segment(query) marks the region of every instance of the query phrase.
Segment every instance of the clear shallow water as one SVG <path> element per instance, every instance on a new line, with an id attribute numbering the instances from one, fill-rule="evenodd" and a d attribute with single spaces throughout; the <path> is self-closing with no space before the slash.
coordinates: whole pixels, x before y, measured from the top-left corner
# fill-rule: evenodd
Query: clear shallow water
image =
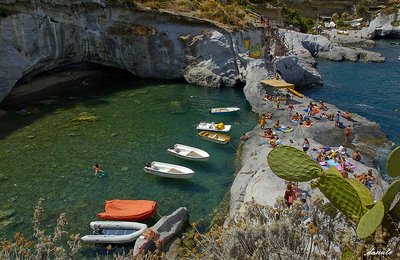
<path id="1" fill-rule="evenodd" d="M 324 80 L 324 86 L 301 91 L 306 95 L 316 100 L 324 100 L 328 103 L 334 104 L 341 109 L 362 115 L 372 121 L 378 122 L 388 139 L 398 145 L 400 145 L 400 62 L 398 59 L 400 55 L 400 46 L 389 44 L 394 40 L 382 40 L 377 42 L 377 46 L 371 50 L 381 53 L 386 59 L 385 63 L 370 63 L 334 62 L 323 60 L 318 60 L 318 69 Z M 382 153 L 378 160 L 381 166 L 385 166 L 388 151 Z"/>
<path id="2" fill-rule="evenodd" d="M 2 202 L 0 209 L 11 209 L 16 212 L 11 220 L 14 224 L 5 228 L 0 226 L 0 237 L 11 237 L 17 231 L 29 234 L 34 207 L 40 197 L 46 198 L 44 205 L 45 209 L 44 222 L 52 226 L 61 212 L 66 212 L 71 233 L 85 234 L 90 232 L 88 223 L 96 219 L 96 214 L 104 209 L 104 201 L 108 199 L 146 199 L 158 201 L 158 212 L 162 215 L 169 214 L 178 207 L 183 206 L 189 208 L 191 221 L 207 223 L 213 210 L 219 205 L 234 179 L 234 162 L 238 140 L 241 134 L 253 128 L 256 123 L 256 117 L 241 90 L 227 89 L 208 89 L 185 84 L 173 83 L 169 84 L 146 80 L 113 80 L 103 83 L 94 90 L 80 95 L 81 99 L 58 98 L 58 103 L 50 106 L 36 106 L 40 111 L 36 114 L 24 117 L 18 116 L 13 112 L 0 119 L 0 198 Z M 231 145 L 221 145 L 208 142 L 198 137 L 195 127 L 199 121 L 222 121 L 233 125 L 231 133 L 232 139 Z M 167 179 L 146 174 L 143 170 L 145 163 L 153 160 L 183 165 L 192 168 L 196 173 L 191 180 L 179 180 Z M 190 162 L 167 154 L 166 149 L 175 143 L 180 143 L 197 147 L 208 151 L 212 157 L 206 162 Z M 213 107 L 238 105 L 242 110 L 238 115 L 209 115 L 208 109 Z M 77 122 L 73 120 L 83 112 L 90 112 L 98 119 L 93 122 Z M 97 161 L 109 175 L 102 178 L 94 176 L 92 166 Z"/>

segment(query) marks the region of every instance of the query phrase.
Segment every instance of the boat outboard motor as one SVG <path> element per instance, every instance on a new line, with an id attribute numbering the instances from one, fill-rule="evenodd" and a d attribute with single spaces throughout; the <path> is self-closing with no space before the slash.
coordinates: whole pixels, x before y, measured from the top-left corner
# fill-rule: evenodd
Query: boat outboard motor
<path id="1" fill-rule="evenodd" d="M 102 234 L 102 230 L 99 226 L 95 225 L 94 224 L 93 230 L 93 234 L 97 235 L 101 235 Z"/>
<path id="2" fill-rule="evenodd" d="M 151 167 L 152 166 L 151 163 L 146 163 L 145 166 L 147 167 Z"/>

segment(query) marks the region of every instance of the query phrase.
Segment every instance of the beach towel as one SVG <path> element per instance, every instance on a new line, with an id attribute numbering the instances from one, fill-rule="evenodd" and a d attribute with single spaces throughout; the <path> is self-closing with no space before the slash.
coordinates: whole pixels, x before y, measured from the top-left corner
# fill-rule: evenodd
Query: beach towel
<path id="1" fill-rule="evenodd" d="M 350 166 L 352 171 L 354 171 L 355 167 L 352 163 L 348 162 L 346 162 L 345 165 L 346 167 Z M 342 170 L 342 168 L 340 164 L 339 164 L 335 166 L 337 167 L 336 168 L 340 171 Z"/>
<path id="2" fill-rule="evenodd" d="M 285 127 L 281 126 L 283 127 L 276 129 L 279 131 L 286 133 L 293 131 L 293 129 L 289 127 Z"/>
<path id="3" fill-rule="evenodd" d="M 313 108 L 311 112 L 311 115 L 314 116 L 320 112 L 320 109 L 318 108 Z"/>
<path id="4" fill-rule="evenodd" d="M 332 159 L 330 159 L 326 161 L 329 167 L 330 165 L 330 167 L 333 166 L 340 166 L 340 164 L 336 162 Z"/>

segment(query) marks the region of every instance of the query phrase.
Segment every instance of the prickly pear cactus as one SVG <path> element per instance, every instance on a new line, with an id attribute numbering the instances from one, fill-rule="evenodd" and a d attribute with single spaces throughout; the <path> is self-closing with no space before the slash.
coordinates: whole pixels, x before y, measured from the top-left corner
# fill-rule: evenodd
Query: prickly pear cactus
<path id="1" fill-rule="evenodd" d="M 400 146 L 396 148 L 390 153 L 387 163 L 387 167 L 388 175 L 395 178 L 400 176 Z"/>
<path id="2" fill-rule="evenodd" d="M 400 222 L 400 199 L 396 204 L 389 212 L 390 217 L 395 221 L 398 223 Z"/>
<path id="3" fill-rule="evenodd" d="M 345 179 L 356 191 L 361 201 L 363 210 L 363 213 L 366 213 L 368 210 L 367 205 L 371 205 L 373 203 L 373 199 L 371 194 L 369 190 L 362 184 L 357 180 L 355 179 Z"/>
<path id="4" fill-rule="evenodd" d="M 274 149 L 268 154 L 268 163 L 272 171 L 279 177 L 289 181 L 297 181 L 302 182 L 309 181 L 318 177 L 323 174 L 323 169 L 304 152 L 292 147 L 286 146 L 282 146 Z"/>
<path id="5" fill-rule="evenodd" d="M 336 174 L 334 169 L 332 168 L 328 169 L 323 176 L 319 177 L 317 184 L 320 190 L 332 204 L 346 216 L 352 220 L 358 223 L 360 217 L 363 213 L 361 201 L 355 189 L 340 175 Z"/>
<path id="6" fill-rule="evenodd" d="M 356 231 L 358 236 L 362 239 L 364 239 L 372 235 L 378 227 L 379 226 L 380 226 L 384 216 L 385 212 L 383 203 L 380 201 L 378 201 L 373 208 L 368 211 L 367 213 L 362 216 L 358 224 L 357 229 Z"/>
<path id="7" fill-rule="evenodd" d="M 397 195 L 400 191 L 400 179 L 399 179 L 395 181 L 388 187 L 388 188 L 384 194 L 381 200 L 382 200 L 385 210 L 385 212 L 388 212 L 393 201 Z"/>

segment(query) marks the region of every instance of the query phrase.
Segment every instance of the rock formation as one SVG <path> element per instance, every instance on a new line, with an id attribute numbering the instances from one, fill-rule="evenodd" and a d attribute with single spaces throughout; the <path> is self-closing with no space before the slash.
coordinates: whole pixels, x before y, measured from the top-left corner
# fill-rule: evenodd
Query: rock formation
<path id="1" fill-rule="evenodd" d="M 30 93 L 48 88 L 39 84 L 25 84 L 45 72 L 53 71 L 83 63 L 97 64 L 120 68 L 140 77 L 166 79 L 178 79 L 185 78 L 188 82 L 208 87 L 233 86 L 240 81 L 245 83 L 248 52 L 244 46 L 244 39 L 251 39 L 252 44 L 262 46 L 265 29 L 229 31 L 209 21 L 158 10 L 143 10 L 132 6 L 120 4 L 112 4 L 108 1 L 102 0 L 69 1 L 45 0 L 39 2 L 31 0 L 3 0 L 0 4 L 0 57 L 2 61 L 0 65 L 0 103 L 12 92 L 24 94 L 24 88 L 28 88 Z M 315 68 L 315 62 L 312 56 L 325 57 L 334 60 L 354 60 L 381 61 L 381 57 L 359 49 L 339 48 L 323 37 L 284 31 L 287 41 L 297 57 L 281 58 L 275 59 L 277 69 L 289 82 L 299 85 L 309 85 L 320 84 L 322 80 Z"/>
<path id="2" fill-rule="evenodd" d="M 363 33 L 367 35 L 371 38 L 400 38 L 400 13 L 391 14 L 387 14 L 379 13 L 370 23 L 368 27 L 363 29 Z"/>

